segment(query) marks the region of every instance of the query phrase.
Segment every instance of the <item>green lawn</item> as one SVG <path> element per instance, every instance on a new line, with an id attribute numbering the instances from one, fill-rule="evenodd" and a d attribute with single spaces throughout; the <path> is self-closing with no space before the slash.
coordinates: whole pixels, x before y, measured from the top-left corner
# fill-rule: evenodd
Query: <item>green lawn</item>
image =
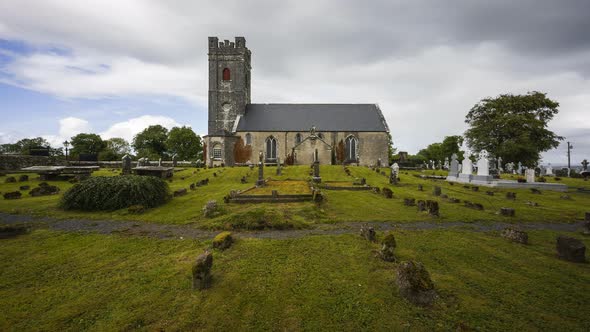
<path id="1" fill-rule="evenodd" d="M 223 198 L 231 189 L 242 190 L 253 186 L 257 178 L 257 169 L 251 170 L 245 167 L 197 170 L 190 168 L 175 173 L 174 179 L 170 184 L 171 189 L 188 188 L 190 184 L 209 177 L 209 185 L 200 187 L 184 196 L 175 198 L 163 206 L 149 210 L 141 215 L 131 214 L 125 209 L 110 212 L 92 213 L 76 211 L 63 211 L 57 208 L 60 195 L 44 197 L 30 197 L 24 192 L 24 198 L 17 200 L 0 200 L 0 212 L 17 213 L 65 218 L 133 220 L 171 224 L 191 224 L 205 228 L 232 228 L 263 224 L 271 226 L 275 223 L 290 227 L 304 227 L 316 223 L 331 223 L 347 221 L 383 221 L 410 222 L 430 220 L 444 221 L 467 221 L 544 222 L 572 222 L 581 220 L 590 205 L 590 195 L 579 193 L 573 187 L 568 194 L 572 200 L 560 199 L 565 193 L 545 191 L 540 195 L 533 194 L 528 190 L 504 190 L 481 187 L 477 193 L 458 184 L 452 185 L 442 180 L 430 180 L 415 178 L 415 174 L 445 174 L 445 172 L 401 172 L 399 186 L 388 185 L 388 178 L 365 167 L 349 167 L 353 176 L 347 176 L 341 166 L 321 165 L 321 174 L 323 181 L 352 181 L 356 178 L 365 177 L 370 186 L 390 187 L 395 194 L 392 200 L 368 191 L 323 191 L 326 201 L 319 206 L 310 202 L 305 203 L 244 205 L 239 204 L 223 204 Z M 290 166 L 283 168 L 283 176 L 275 176 L 276 167 L 266 167 L 264 176 L 277 180 L 309 180 L 310 166 Z M 405 197 L 419 199 L 434 199 L 440 202 L 441 216 L 437 219 L 416 211 L 416 207 L 405 207 L 402 202 Z M 459 199 L 484 204 L 484 211 L 473 210 L 460 204 L 453 204 L 432 195 L 434 185 L 442 187 L 443 194 Z M 207 219 L 202 216 L 202 208 L 208 200 L 216 199 L 221 204 L 223 213 L 214 219 Z M 4 184 L 4 177 L 0 177 L 0 192 L 12 191 L 24 184 L 35 186 L 41 181 L 33 180 L 24 183 Z M 502 207 L 512 207 L 516 209 L 516 218 L 498 216 L 497 212 Z M 562 182 L 574 187 L 590 187 L 587 182 L 580 179 L 563 179 Z M 510 201 L 505 199 L 505 191 L 517 191 L 517 201 Z M 72 185 L 63 181 L 52 181 L 64 191 Z M 117 175 L 116 171 L 100 170 L 95 175 Z M 248 183 L 242 184 L 239 180 L 246 175 Z M 539 206 L 526 205 L 527 201 L 538 203 Z M 423 185 L 425 191 L 418 191 L 418 184 Z M 494 196 L 485 195 L 490 190 L 495 192 Z M 388 175 L 389 169 L 383 169 Z M 31 174 L 32 179 L 37 175 Z M 286 191 L 281 188 L 280 193 Z"/>
<path id="2" fill-rule="evenodd" d="M 0 331 L 50 330 L 127 330 L 141 328 L 147 330 L 326 330 L 349 331 L 372 330 L 455 330 L 459 324 L 480 330 L 512 330 L 589 331 L 590 325 L 587 315 L 590 310 L 590 265 L 565 262 L 555 258 L 555 231 L 533 231 L 529 233 L 531 244 L 526 246 L 507 242 L 496 234 L 464 231 L 396 231 L 400 260 L 414 259 L 423 262 L 430 273 L 440 296 L 433 308 L 424 309 L 412 306 L 398 295 L 394 275 L 395 264 L 379 261 L 372 252 L 379 247 L 354 235 L 316 236 L 285 240 L 240 239 L 235 246 L 224 252 L 214 251 L 213 287 L 203 292 L 192 291 L 190 277 L 191 262 L 211 243 L 191 240 L 159 240 L 148 238 L 66 233 L 38 230 L 30 234 L 0 241 Z M 583 238 L 586 246 L 590 246 L 590 238 Z"/>

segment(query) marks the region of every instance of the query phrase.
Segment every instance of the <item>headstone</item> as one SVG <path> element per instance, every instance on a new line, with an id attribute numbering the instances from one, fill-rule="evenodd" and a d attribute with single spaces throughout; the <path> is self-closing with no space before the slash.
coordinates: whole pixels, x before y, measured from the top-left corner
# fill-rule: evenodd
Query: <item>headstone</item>
<path id="1" fill-rule="evenodd" d="M 396 242 L 394 234 L 390 232 L 386 234 L 381 242 L 381 248 L 379 252 L 379 256 L 385 261 L 390 262 L 395 262 L 396 258 L 395 257 L 394 251 L 396 247 Z"/>
<path id="2" fill-rule="evenodd" d="M 434 186 L 433 191 L 433 195 L 436 196 L 440 196 L 441 194 L 441 187 L 439 186 Z"/>
<path id="3" fill-rule="evenodd" d="M 521 162 L 518 162 L 518 165 L 516 170 L 517 174 L 522 175 L 523 173 L 523 167 Z"/>
<path id="4" fill-rule="evenodd" d="M 384 198 L 389 198 L 389 199 L 393 198 L 393 191 L 390 189 L 386 187 L 385 186 L 382 190 L 382 194 L 386 197 Z"/>
<path id="5" fill-rule="evenodd" d="M 504 216 L 514 217 L 515 215 L 515 209 L 513 208 L 507 208 L 503 207 L 500 209 L 500 213 L 503 217 Z"/>
<path id="6" fill-rule="evenodd" d="M 377 167 L 382 167 L 382 162 L 381 158 L 378 158 L 377 165 Z"/>
<path id="7" fill-rule="evenodd" d="M 361 226 L 360 235 L 367 240 L 371 242 L 376 242 L 376 233 L 373 227 L 370 227 L 366 224 Z"/>
<path id="8" fill-rule="evenodd" d="M 213 261 L 213 257 L 210 252 L 206 251 L 206 252 L 198 256 L 192 268 L 192 273 L 193 289 L 202 290 L 210 287 L 211 281 L 211 270 Z"/>
<path id="9" fill-rule="evenodd" d="M 131 174 L 131 158 L 127 153 L 122 159 L 122 173 L 123 175 L 127 175 Z"/>
<path id="10" fill-rule="evenodd" d="M 394 163 L 391 167 L 391 171 L 389 181 L 390 184 L 397 184 L 398 180 L 397 182 L 398 177 L 399 167 L 397 163 Z"/>
<path id="11" fill-rule="evenodd" d="M 415 198 L 404 198 L 404 205 L 407 206 L 414 206 L 416 205 Z"/>
<path id="12" fill-rule="evenodd" d="M 449 162 L 449 158 L 447 157 L 445 157 L 444 164 L 444 166 L 443 166 L 445 170 L 449 170 L 450 166 Z"/>
<path id="13" fill-rule="evenodd" d="M 276 175 L 278 176 L 282 175 L 282 169 L 280 161 L 280 160 L 277 156 L 277 164 Z"/>
<path id="14" fill-rule="evenodd" d="M 462 169 L 460 175 L 459 173 L 459 178 L 463 180 L 464 181 L 470 181 L 473 177 L 472 172 L 473 174 L 473 167 L 471 159 L 470 161 L 470 156 L 467 152 L 462 162 Z"/>
<path id="15" fill-rule="evenodd" d="M 187 189 L 185 188 L 180 188 L 182 189 L 175 190 L 173 193 L 173 197 L 177 197 L 186 195 L 187 193 Z"/>
<path id="16" fill-rule="evenodd" d="M 427 200 L 426 203 L 426 207 L 428 211 L 428 213 L 432 216 L 439 216 L 439 204 L 437 201 Z"/>
<path id="17" fill-rule="evenodd" d="M 452 154 L 450 163 L 449 167 L 449 171 L 448 176 L 451 177 L 457 177 L 459 172 L 459 164 L 457 158 L 457 154 L 453 153 L 455 154 Z"/>
<path id="18" fill-rule="evenodd" d="M 508 227 L 509 228 L 505 228 L 501 233 L 501 236 L 513 242 L 515 242 L 523 244 L 528 244 L 528 235 L 526 232 L 512 228 Z"/>
<path id="19" fill-rule="evenodd" d="M 4 199 L 8 200 L 13 199 L 17 199 L 21 198 L 22 195 L 20 191 L 15 191 L 11 192 L 5 192 L 3 195 Z"/>
<path id="20" fill-rule="evenodd" d="M 215 200 L 209 200 L 203 208 L 203 213 L 205 217 L 209 218 L 213 216 L 217 210 L 217 201 Z"/>
<path id="21" fill-rule="evenodd" d="M 504 170 L 502 164 L 502 158 L 500 157 L 498 157 L 497 162 L 497 169 L 499 173 L 500 174 L 504 172 Z"/>
<path id="22" fill-rule="evenodd" d="M 264 169 L 263 157 L 263 153 L 261 152 L 259 152 L 258 174 L 258 179 L 256 183 L 257 186 L 264 186 L 265 183 L 264 178 L 264 172 L 263 167 Z"/>
<path id="23" fill-rule="evenodd" d="M 313 182 L 318 183 L 322 182 L 321 181 L 320 172 L 320 167 L 318 151 L 319 150 L 315 149 L 314 157 L 313 170 L 313 179 L 312 177 Z"/>
<path id="24" fill-rule="evenodd" d="M 585 252 L 586 248 L 584 244 L 579 240 L 574 238 L 563 236 L 558 236 L 556 243 L 556 247 L 558 258 L 569 261 L 576 262 L 580 263 L 585 262 Z"/>
<path id="25" fill-rule="evenodd" d="M 587 171 L 588 170 L 588 166 L 590 163 L 590 162 L 588 162 L 585 158 L 581 163 L 583 167 L 583 171 Z"/>
<path id="26" fill-rule="evenodd" d="M 159 158 L 158 163 L 158 167 L 162 167 L 162 158 Z"/>
<path id="27" fill-rule="evenodd" d="M 482 150 L 479 154 L 479 158 L 477 162 L 477 176 L 474 177 L 475 180 L 485 181 L 489 181 L 493 178 L 490 176 L 489 169 L 489 161 L 488 159 L 489 155 L 487 151 L 486 150 Z"/>
<path id="28" fill-rule="evenodd" d="M 421 306 L 428 306 L 432 304 L 436 297 L 436 293 L 434 289 L 434 285 L 427 270 L 424 267 L 422 263 L 410 261 L 400 263 L 397 269 L 397 276 L 396 281 L 400 295 L 413 304 Z"/>
<path id="29" fill-rule="evenodd" d="M 177 156 L 175 153 L 172 157 L 172 165 L 173 167 L 177 167 Z"/>
<path id="30" fill-rule="evenodd" d="M 529 183 L 534 183 L 535 181 L 535 173 L 534 169 L 526 169 L 525 174 L 526 182 Z"/>
<path id="31" fill-rule="evenodd" d="M 419 212 L 426 211 L 426 202 L 423 200 L 418 200 L 417 203 L 417 209 Z"/>
<path id="32" fill-rule="evenodd" d="M 554 175 L 553 173 L 553 169 L 551 165 L 551 163 L 549 163 L 547 167 L 545 169 L 545 175 L 549 176 L 553 176 Z"/>

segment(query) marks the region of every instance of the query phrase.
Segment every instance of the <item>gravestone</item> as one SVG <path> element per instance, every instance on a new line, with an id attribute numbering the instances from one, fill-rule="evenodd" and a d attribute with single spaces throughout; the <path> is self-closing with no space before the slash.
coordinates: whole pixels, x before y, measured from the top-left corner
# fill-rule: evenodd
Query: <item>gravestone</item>
<path id="1" fill-rule="evenodd" d="M 424 267 L 422 263 L 410 261 L 400 263 L 397 269 L 397 276 L 396 281 L 400 295 L 415 305 L 424 306 L 428 306 L 432 304 L 436 298 L 436 294 L 433 283 L 428 272 Z"/>
<path id="2" fill-rule="evenodd" d="M 457 154 L 453 153 L 451 157 L 450 166 L 448 176 L 451 177 L 457 177 L 459 173 L 459 164 L 457 158 Z"/>
<path id="3" fill-rule="evenodd" d="M 477 162 L 477 175 L 473 177 L 474 180 L 485 181 L 490 181 L 492 180 L 492 176 L 490 176 L 489 169 L 489 159 L 488 161 L 489 156 L 488 152 L 486 150 L 482 150 L 479 154 L 479 158 Z"/>
<path id="4" fill-rule="evenodd" d="M 261 152 L 259 152 L 258 174 L 258 179 L 256 183 L 256 186 L 264 186 L 265 183 L 264 178 L 264 169 L 263 171 L 264 166 L 263 157 L 263 153 Z"/>
<path id="5" fill-rule="evenodd" d="M 373 227 L 369 227 L 366 223 L 365 225 L 362 225 L 360 231 L 360 235 L 367 240 L 371 242 L 376 242 L 376 233 Z"/>
<path id="6" fill-rule="evenodd" d="M 497 169 L 499 174 L 503 173 L 504 171 L 502 164 L 502 158 L 500 157 L 498 157 L 497 162 Z"/>
<path id="7" fill-rule="evenodd" d="M 516 172 L 518 175 L 522 175 L 523 174 L 523 170 L 522 163 L 520 162 L 518 162 L 518 166 L 517 167 Z"/>
<path id="8" fill-rule="evenodd" d="M 443 168 L 446 170 L 449 170 L 450 166 L 449 162 L 449 158 L 447 157 L 445 157 L 444 164 Z"/>
<path id="9" fill-rule="evenodd" d="M 397 184 L 398 180 L 397 181 L 398 177 L 399 167 L 397 163 L 394 163 L 391 167 L 391 171 L 389 181 L 390 184 Z"/>
<path id="10" fill-rule="evenodd" d="M 159 158 L 158 163 L 158 167 L 162 167 L 162 158 Z"/>
<path id="11" fill-rule="evenodd" d="M 192 268 L 192 279 L 193 289 L 202 290 L 210 287 L 211 281 L 211 270 L 213 261 L 213 257 L 210 252 L 206 251 L 206 252 L 198 256 Z"/>
<path id="12" fill-rule="evenodd" d="M 131 167 L 131 158 L 127 153 L 122 159 L 122 173 L 123 175 L 127 175 L 131 174 L 132 170 L 131 172 L 132 165 Z"/>
<path id="13" fill-rule="evenodd" d="M 321 181 L 320 172 L 320 165 L 319 160 L 318 151 L 316 148 L 314 154 L 313 173 L 313 179 L 312 177 L 313 182 L 318 183 L 322 182 Z"/>
<path id="14" fill-rule="evenodd" d="M 535 170 L 533 169 L 527 169 L 525 170 L 525 174 L 526 182 L 529 183 L 534 183 L 535 181 Z"/>
<path id="15" fill-rule="evenodd" d="M 439 186 L 434 186 L 433 191 L 433 195 L 436 196 L 440 196 L 441 194 L 441 187 Z"/>
<path id="16" fill-rule="evenodd" d="M 590 163 L 590 162 L 588 162 L 585 158 L 581 163 L 583 167 L 582 169 L 583 171 L 587 171 L 588 170 L 588 166 Z"/>
<path id="17" fill-rule="evenodd" d="M 581 263 L 585 262 L 585 252 L 586 248 L 584 244 L 579 240 L 574 238 L 563 236 L 558 236 L 556 243 L 556 247 L 558 258 L 569 261 Z"/>
<path id="18" fill-rule="evenodd" d="M 553 173 L 553 169 L 551 165 L 551 163 L 549 163 L 547 167 L 545 169 L 545 175 L 549 176 L 553 176 L 554 175 Z"/>
<path id="19" fill-rule="evenodd" d="M 385 236 L 381 242 L 381 248 L 379 252 L 379 256 L 385 261 L 390 262 L 395 262 L 396 258 L 395 259 L 394 251 L 396 247 L 396 243 L 394 233 L 390 232 L 385 235 Z"/>
<path id="20" fill-rule="evenodd" d="M 276 175 L 278 176 L 282 175 L 282 169 L 280 161 L 280 160 L 277 156 L 277 164 Z"/>
<path id="21" fill-rule="evenodd" d="M 172 157 L 172 165 L 173 167 L 177 167 L 177 156 L 175 153 Z"/>
<path id="22" fill-rule="evenodd" d="M 523 244 L 528 244 L 528 235 L 526 232 L 512 228 L 508 227 L 509 228 L 505 228 L 501 233 L 501 236 L 513 242 L 515 242 Z"/>
<path id="23" fill-rule="evenodd" d="M 462 170 L 460 175 L 459 173 L 459 178 L 469 181 L 473 178 L 472 171 L 473 173 L 473 166 L 468 154 L 466 153 L 464 158 L 462 162 Z"/>
<path id="24" fill-rule="evenodd" d="M 508 208 L 502 207 L 500 210 L 500 214 L 503 216 L 507 216 L 514 217 L 515 215 L 515 209 L 513 208 Z"/>

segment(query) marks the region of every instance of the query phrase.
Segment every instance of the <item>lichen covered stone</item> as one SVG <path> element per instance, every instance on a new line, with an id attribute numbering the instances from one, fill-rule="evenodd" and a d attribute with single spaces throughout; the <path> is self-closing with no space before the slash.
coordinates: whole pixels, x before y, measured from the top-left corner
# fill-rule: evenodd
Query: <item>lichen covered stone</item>
<path id="1" fill-rule="evenodd" d="M 234 241 L 231 232 L 225 231 L 226 232 L 222 232 L 215 236 L 212 243 L 213 248 L 224 250 L 230 248 Z"/>
<path id="2" fill-rule="evenodd" d="M 400 295 L 415 305 L 424 306 L 432 305 L 436 297 L 436 292 L 432 281 L 428 272 L 421 262 L 407 261 L 400 264 L 397 269 L 397 277 L 396 281 Z"/>

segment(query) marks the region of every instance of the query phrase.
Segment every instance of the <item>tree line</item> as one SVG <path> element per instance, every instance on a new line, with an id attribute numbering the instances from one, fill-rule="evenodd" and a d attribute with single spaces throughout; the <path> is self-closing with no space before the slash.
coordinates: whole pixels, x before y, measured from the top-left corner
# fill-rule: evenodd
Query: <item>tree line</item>
<path id="1" fill-rule="evenodd" d="M 152 125 L 135 135 L 131 143 L 122 138 L 116 137 L 103 140 L 100 135 L 93 133 L 80 133 L 70 138 L 69 143 L 71 147 L 68 152 L 71 159 L 76 159 L 82 154 L 97 155 L 99 160 L 119 160 L 126 154 L 139 158 L 146 157 L 153 160 L 170 158 L 175 154 L 179 160 L 194 160 L 202 158 L 202 139 L 189 127 L 185 126 L 168 129 L 160 125 Z M 9 154 L 29 154 L 32 149 L 41 147 L 48 148 L 52 156 L 64 156 L 65 152 L 62 147 L 52 148 L 49 142 L 41 137 L 21 139 L 15 143 L 0 145 L 0 153 Z"/>

